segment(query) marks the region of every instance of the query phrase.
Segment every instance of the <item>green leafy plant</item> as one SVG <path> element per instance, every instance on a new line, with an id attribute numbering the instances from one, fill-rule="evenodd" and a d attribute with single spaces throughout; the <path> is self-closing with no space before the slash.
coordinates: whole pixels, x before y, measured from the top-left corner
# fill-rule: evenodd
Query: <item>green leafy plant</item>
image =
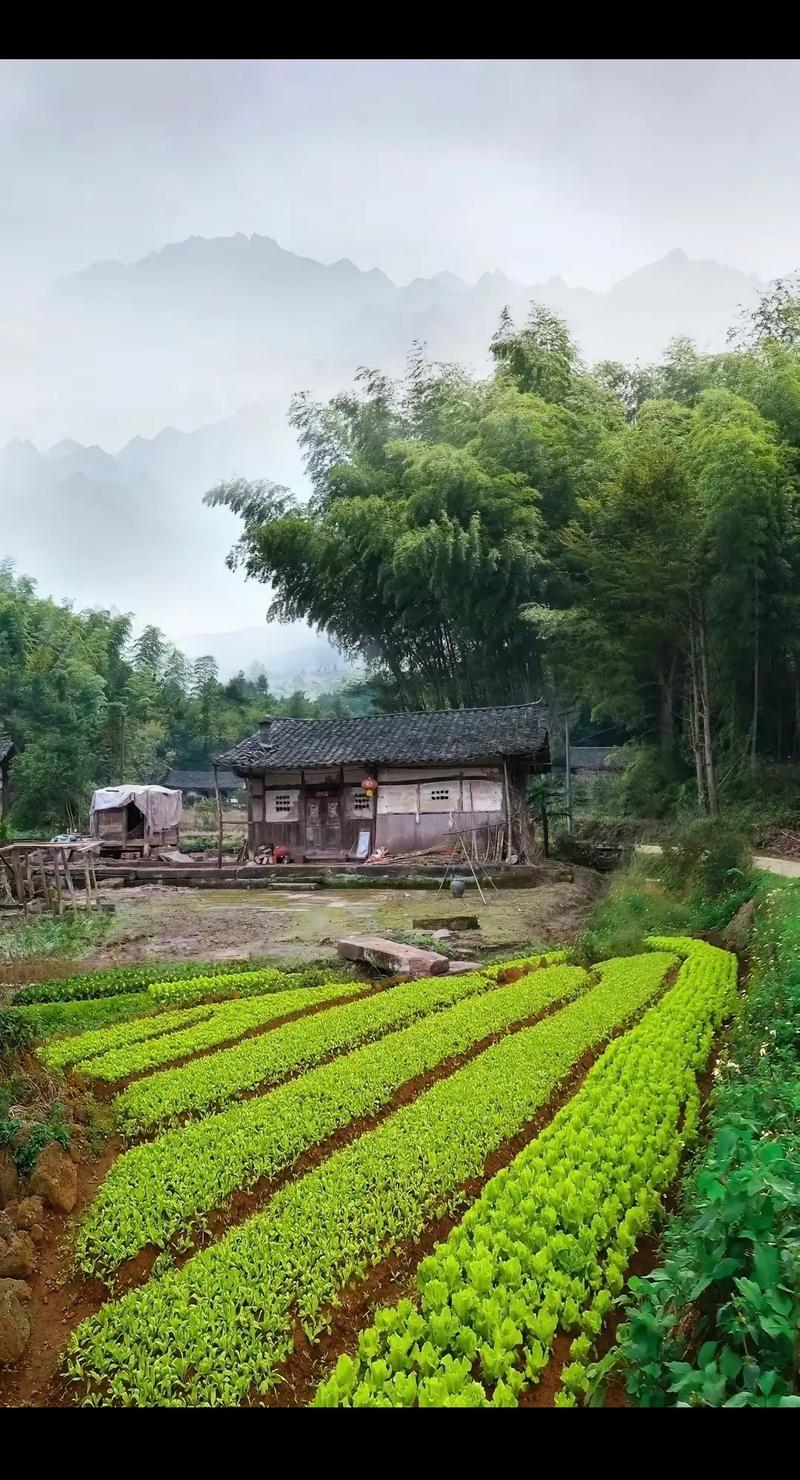
<path id="1" fill-rule="evenodd" d="M 60 1065 L 66 1055 L 75 1072 L 91 1080 L 115 1081 L 188 1058 L 198 1053 L 232 1042 L 280 1018 L 303 1011 L 315 1005 L 355 996 L 364 991 L 368 984 L 349 981 L 315 989 L 304 987 L 273 991 L 275 983 L 271 981 L 266 992 L 228 1002 L 182 1009 L 147 1020 L 115 1026 L 43 1049 L 42 1055 L 50 1065 Z M 89 1047 L 85 1058 L 81 1051 L 87 1039 Z"/>
<path id="2" fill-rule="evenodd" d="M 736 966 L 735 957 L 697 941 L 670 938 L 651 941 L 655 950 L 673 950 L 686 957 L 675 984 L 637 1026 L 607 1049 L 576 1095 L 506 1169 L 493 1178 L 444 1243 L 420 1263 L 417 1275 L 418 1297 L 378 1311 L 373 1326 L 362 1332 L 350 1388 L 343 1394 L 335 1377 L 322 1383 L 315 1400 L 321 1406 L 351 1406 L 351 1393 L 360 1392 L 360 1406 L 370 1406 L 378 1394 L 374 1373 L 394 1350 L 403 1352 L 403 1370 L 417 1379 L 418 1402 L 450 1407 L 453 1397 L 441 1379 L 460 1352 L 470 1359 L 464 1380 L 479 1385 L 479 1406 L 494 1406 L 501 1385 L 501 1406 L 526 1383 L 538 1382 L 559 1329 L 575 1333 L 555 1406 L 576 1407 L 591 1390 L 592 1370 L 588 1359 L 608 1313 L 623 1288 L 627 1267 L 638 1240 L 655 1217 L 663 1190 L 675 1175 L 683 1146 L 696 1133 L 699 1099 L 695 1076 L 706 1060 L 715 1028 L 734 1006 Z M 640 962 L 630 958 L 609 965 L 609 976 L 621 984 L 634 978 Z"/>
<path id="3" fill-rule="evenodd" d="M 428 1220 L 459 1204 L 465 1179 L 480 1174 L 488 1153 L 527 1122 L 578 1058 L 592 1045 L 598 1044 L 657 994 L 673 956 L 655 953 L 636 962 L 609 963 L 597 986 L 537 1025 L 506 1036 L 303 1177 L 280 1190 L 267 1207 L 178 1270 L 123 1296 L 83 1323 L 72 1337 L 63 1368 L 68 1379 L 87 1385 L 87 1397 L 103 1392 L 104 1401 L 125 1404 L 232 1404 L 275 1385 L 277 1365 L 289 1349 L 296 1320 L 312 1338 L 324 1326 L 324 1307 L 348 1280 L 362 1273 L 402 1240 L 418 1235 Z M 438 1379 L 438 1391 L 448 1392 L 448 1383 L 463 1387 L 471 1359 L 455 1354 Z M 390 1001 L 425 986 L 429 1001 L 445 987 L 446 977 L 392 989 L 372 1002 Z M 453 1326 L 453 1315 L 431 1313 L 431 1326 L 440 1342 Z M 348 1009 L 334 1008 L 305 1025 L 346 1012 L 364 1012 L 369 1001 Z M 404 1371 L 400 1347 L 389 1364 L 393 1373 Z M 503 1351 L 510 1351 L 511 1333 L 506 1326 L 498 1341 Z M 487 990 L 487 980 L 478 975 L 467 991 Z M 459 1401 L 474 1402 L 477 1395 L 467 1387 Z M 464 978 L 452 981 L 453 1001 Z"/>
<path id="4" fill-rule="evenodd" d="M 681 1213 L 670 1221 L 666 1234 L 664 1263 L 646 1279 L 632 1282 L 633 1295 L 619 1340 L 629 1394 L 641 1406 L 768 1407 L 798 1406 L 796 1348 L 800 1319 L 800 1136 L 798 1132 L 797 1026 L 800 1015 L 800 891 L 794 884 L 766 892 L 757 912 L 753 948 L 753 982 L 738 1015 L 712 1098 L 712 1139 L 686 1190 Z"/>
<path id="5" fill-rule="evenodd" d="M 224 975 L 254 971 L 254 963 L 250 961 L 238 963 L 230 961 L 202 963 L 194 962 L 173 962 L 125 967 L 113 967 L 85 973 L 76 973 L 66 977 L 23 987 L 15 994 L 14 1005 L 87 999 L 146 991 L 153 984 Z"/>
<path id="6" fill-rule="evenodd" d="M 33 1043 L 34 1035 L 32 1027 L 12 1009 L 0 1010 L 0 1065 L 6 1065 L 19 1055 L 27 1051 Z"/>
<path id="7" fill-rule="evenodd" d="M 21 1176 L 29 1176 L 34 1168 L 40 1152 L 47 1143 L 55 1142 L 67 1150 L 70 1145 L 70 1130 L 64 1106 L 58 1101 L 50 1102 L 43 1116 L 30 1120 L 12 1114 L 14 1090 L 13 1083 L 0 1096 L 0 1144 L 12 1144 L 15 1164 Z"/>
<path id="8" fill-rule="evenodd" d="M 127 1087 L 115 1101 L 120 1125 L 125 1133 L 133 1136 L 170 1123 L 189 1112 L 198 1116 L 238 1096 L 241 1092 L 277 1082 L 288 1073 L 309 1068 L 331 1053 L 351 1048 L 471 994 L 488 990 L 490 983 L 482 974 L 474 973 L 456 977 L 442 976 L 402 984 L 359 1001 L 332 1007 L 322 1013 L 282 1026 L 267 1034 L 247 1040 L 204 1059 L 152 1075 Z M 354 986 L 338 988 L 341 995 L 353 994 Z"/>
<path id="9" fill-rule="evenodd" d="M 160 1247 L 172 1238 L 185 1238 L 201 1218 L 238 1188 L 247 1188 L 259 1179 L 276 1175 L 310 1147 L 357 1117 L 373 1115 L 407 1079 L 412 1079 L 491 1034 L 499 1034 L 554 1003 L 569 1000 L 585 988 L 588 978 L 581 968 L 561 966 L 534 973 L 511 985 L 471 996 L 297 1078 L 269 1093 L 128 1150 L 114 1163 L 80 1229 L 76 1246 L 80 1263 L 85 1272 L 106 1274 L 146 1245 Z"/>

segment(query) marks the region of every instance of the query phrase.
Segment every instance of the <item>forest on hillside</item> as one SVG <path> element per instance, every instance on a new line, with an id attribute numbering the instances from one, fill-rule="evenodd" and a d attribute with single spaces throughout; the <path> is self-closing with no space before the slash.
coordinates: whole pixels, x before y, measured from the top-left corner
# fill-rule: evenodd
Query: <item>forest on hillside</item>
<path id="1" fill-rule="evenodd" d="M 795 280 L 775 284 L 732 330 L 725 353 L 702 354 L 689 339 L 675 339 L 656 366 L 583 365 L 562 319 L 537 303 L 521 327 L 505 312 L 491 344 L 494 371 L 480 379 L 458 364 L 431 363 L 416 345 L 401 382 L 365 368 L 351 391 L 320 404 L 298 393 L 289 411 L 313 489 L 307 502 L 268 481 L 223 483 L 206 496 L 242 517 L 242 535 L 228 562 L 272 587 L 272 617 L 310 622 L 367 670 L 361 693 L 276 699 L 265 678 L 220 680 L 213 658 L 190 661 L 150 626 L 135 641 L 130 617 L 101 610 L 79 612 L 38 596 L 32 581 L 0 565 L 0 728 L 19 748 L 12 772 L 14 827 L 60 826 L 84 816 L 92 787 L 122 779 L 155 780 L 171 765 L 199 765 L 253 729 L 263 711 L 301 715 L 519 702 L 544 696 L 556 720 L 569 715 L 579 739 L 608 735 L 629 745 L 635 760 L 625 773 L 629 807 L 654 817 L 681 807 L 713 813 L 740 788 L 757 788 L 766 770 L 800 758 L 800 305 Z"/>
<path id="2" fill-rule="evenodd" d="M 800 756 L 800 302 L 797 281 L 780 280 L 732 327 L 725 353 L 703 354 L 687 338 L 673 340 L 656 366 L 584 365 L 560 317 L 536 303 L 521 327 L 505 312 L 491 344 L 494 372 L 481 380 L 459 365 L 431 363 L 417 346 L 401 383 L 365 368 L 351 391 L 322 404 L 297 394 L 290 410 L 314 492 L 307 503 L 269 482 L 221 484 L 206 497 L 242 516 L 242 535 L 228 562 L 273 587 L 273 616 L 309 620 L 369 667 L 377 702 L 411 708 L 510 703 L 545 695 L 555 714 L 571 714 L 587 732 L 602 722 L 635 744 L 637 759 L 626 784 L 643 792 L 650 815 L 681 805 L 714 814 L 729 793 L 767 767 Z"/>
<path id="3" fill-rule="evenodd" d="M 151 625 L 134 640 L 131 617 L 102 610 L 74 611 L 68 606 L 38 596 L 33 581 L 15 574 L 10 564 L 0 564 L 0 734 L 13 739 L 19 752 L 11 766 L 11 825 L 21 829 L 88 825 L 88 801 L 95 786 L 123 781 L 158 782 L 171 765 L 206 768 L 213 756 L 254 730 L 264 712 L 299 717 L 349 713 L 355 701 L 333 692 L 311 700 L 300 691 L 282 699 L 271 693 L 266 676 L 249 679 L 242 672 L 221 683 L 215 660 L 208 655 L 192 662 Z"/>

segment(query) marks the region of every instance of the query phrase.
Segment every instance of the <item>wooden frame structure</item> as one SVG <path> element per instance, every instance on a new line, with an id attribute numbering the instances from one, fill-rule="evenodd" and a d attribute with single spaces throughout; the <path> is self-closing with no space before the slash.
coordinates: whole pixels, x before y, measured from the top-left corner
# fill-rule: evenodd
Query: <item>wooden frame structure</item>
<path id="1" fill-rule="evenodd" d="M 15 842 L 0 849 L 0 880 L 9 903 L 22 908 L 26 915 L 34 901 L 42 900 L 53 913 L 63 916 L 66 908 L 99 908 L 95 858 L 100 849 L 99 841 L 58 842 Z"/>

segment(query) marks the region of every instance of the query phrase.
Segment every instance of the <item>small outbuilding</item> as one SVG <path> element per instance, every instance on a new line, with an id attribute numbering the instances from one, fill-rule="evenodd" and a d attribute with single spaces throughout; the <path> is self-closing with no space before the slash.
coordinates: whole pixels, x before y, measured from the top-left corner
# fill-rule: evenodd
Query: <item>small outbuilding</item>
<path id="1" fill-rule="evenodd" d="M 9 737 L 0 734 L 0 825 L 5 820 L 8 804 L 8 779 L 10 763 L 16 754 L 16 747 Z"/>
<path id="2" fill-rule="evenodd" d="M 395 714 L 339 719 L 265 718 L 257 731 L 218 759 L 218 763 L 246 780 L 248 791 L 248 832 L 250 853 L 282 845 L 294 860 L 363 859 L 378 850 L 388 856 L 406 855 L 454 842 L 461 832 L 473 856 L 486 860 L 528 859 L 531 849 L 527 810 L 528 775 L 550 769 L 547 716 L 543 703 L 523 705 Z"/>
<path id="3" fill-rule="evenodd" d="M 179 826 L 182 813 L 182 796 L 180 791 L 156 785 L 128 785 L 102 787 L 93 793 L 91 804 L 90 833 L 101 842 L 102 851 L 115 853 L 133 851 L 146 856 L 156 847 L 177 847 L 179 843 Z"/>
<path id="4" fill-rule="evenodd" d="M 215 798 L 216 794 L 214 771 L 210 769 L 170 769 L 161 780 L 164 787 L 181 791 L 185 800 L 194 800 L 200 798 Z M 223 804 L 229 802 L 238 792 L 243 790 L 244 782 L 230 770 L 219 770 L 218 775 L 219 794 Z"/>
<path id="5" fill-rule="evenodd" d="M 605 775 L 616 774 L 624 770 L 626 762 L 618 747 L 586 746 L 571 746 L 570 751 L 570 771 L 573 776 L 590 780 Z M 564 768 L 565 763 L 563 758 L 557 764 L 560 769 Z"/>

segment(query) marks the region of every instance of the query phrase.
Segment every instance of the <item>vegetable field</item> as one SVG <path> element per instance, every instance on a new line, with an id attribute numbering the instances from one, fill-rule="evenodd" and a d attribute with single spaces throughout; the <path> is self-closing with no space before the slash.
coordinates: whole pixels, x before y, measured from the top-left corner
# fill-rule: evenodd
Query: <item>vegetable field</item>
<path id="1" fill-rule="evenodd" d="M 51 1074 L 71 1076 L 110 1095 L 123 1144 L 74 1229 L 74 1269 L 107 1292 L 69 1337 L 60 1368 L 60 1399 L 95 1406 L 202 1406 L 303 1403 L 326 1407 L 513 1406 L 529 1400 L 544 1376 L 555 1406 L 580 1405 L 637 1245 L 658 1218 L 662 1199 L 699 1124 L 698 1077 L 707 1065 L 716 1032 L 735 1004 L 736 958 L 694 938 L 651 939 L 648 952 L 586 968 L 568 963 L 564 953 L 518 959 L 504 967 L 383 987 L 343 979 L 306 981 L 271 970 L 118 981 L 116 994 L 139 1007 L 105 1017 L 105 991 L 92 994 L 102 1014 L 68 1033 L 62 1011 L 79 1007 L 72 982 L 50 998 L 61 1014 L 37 1050 Z"/>

